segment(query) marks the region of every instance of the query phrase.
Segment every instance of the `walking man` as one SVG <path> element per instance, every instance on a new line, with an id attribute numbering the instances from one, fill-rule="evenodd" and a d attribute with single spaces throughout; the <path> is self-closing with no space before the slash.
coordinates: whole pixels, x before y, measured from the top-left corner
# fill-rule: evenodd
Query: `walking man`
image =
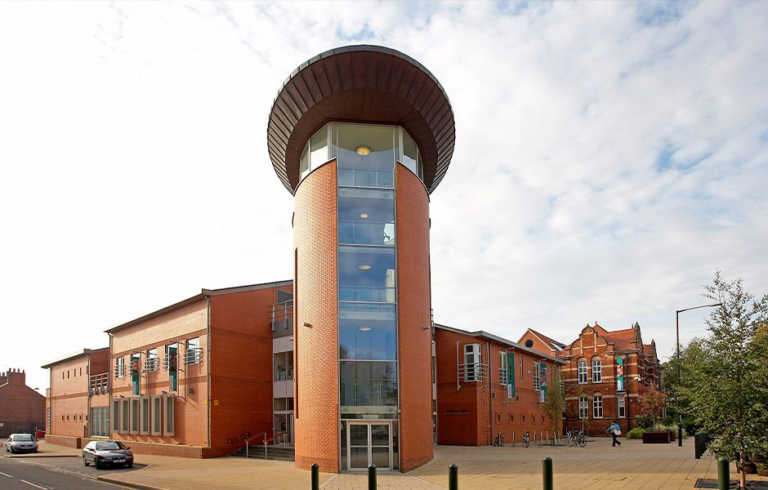
<path id="1" fill-rule="evenodd" d="M 611 434 L 612 438 L 612 447 L 614 447 L 618 444 L 620 447 L 622 442 L 618 441 L 618 435 L 622 434 L 619 426 L 614 419 L 609 426 L 606 431 L 607 433 Z"/>

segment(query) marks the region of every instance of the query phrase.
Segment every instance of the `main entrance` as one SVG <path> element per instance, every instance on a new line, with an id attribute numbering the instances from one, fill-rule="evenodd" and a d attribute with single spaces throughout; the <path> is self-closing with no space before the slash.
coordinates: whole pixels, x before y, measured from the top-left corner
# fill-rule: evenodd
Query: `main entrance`
<path id="1" fill-rule="evenodd" d="M 391 422 L 378 421 L 372 422 L 349 421 L 347 433 L 348 463 L 347 471 L 364 470 L 371 464 L 375 464 L 377 468 L 383 470 L 392 469 L 392 442 L 393 436 Z"/>

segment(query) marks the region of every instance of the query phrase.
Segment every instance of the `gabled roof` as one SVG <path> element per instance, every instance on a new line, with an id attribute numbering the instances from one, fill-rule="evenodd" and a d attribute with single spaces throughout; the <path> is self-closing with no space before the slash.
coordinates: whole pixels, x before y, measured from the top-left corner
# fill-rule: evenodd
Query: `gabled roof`
<path id="1" fill-rule="evenodd" d="M 215 289 L 202 289 L 200 293 L 186 299 L 120 325 L 105 330 L 106 333 L 112 333 L 135 325 L 170 312 L 195 303 L 208 297 L 220 295 L 238 293 L 275 287 L 284 287 L 293 285 L 293 280 L 280 281 L 250 285 L 225 288 Z"/>
<path id="2" fill-rule="evenodd" d="M 453 332 L 474 337 L 479 337 L 495 341 L 513 348 L 517 350 L 523 351 L 535 356 L 547 359 L 557 363 L 565 365 L 567 362 L 560 359 L 524 346 L 520 344 L 481 330 L 472 332 L 435 323 L 435 328 Z"/>
<path id="3" fill-rule="evenodd" d="M 108 347 L 102 347 L 104 348 L 90 349 L 85 349 L 67 354 L 63 356 L 50 361 L 45 364 L 40 368 L 47 369 L 57 364 L 74 359 L 79 357 L 88 355 L 91 353 L 102 351 L 108 349 Z"/>
<path id="4" fill-rule="evenodd" d="M 635 339 L 636 334 L 634 328 L 627 329 L 612 331 L 604 331 L 600 333 L 600 337 L 604 338 L 608 342 L 614 344 L 614 350 L 627 350 L 635 348 L 640 349 L 640 346 L 633 346 L 632 343 Z"/>
<path id="5" fill-rule="evenodd" d="M 537 337 L 556 351 L 561 351 L 567 346 L 563 343 L 555 340 L 535 330 L 528 328 L 528 331 L 537 336 Z"/>

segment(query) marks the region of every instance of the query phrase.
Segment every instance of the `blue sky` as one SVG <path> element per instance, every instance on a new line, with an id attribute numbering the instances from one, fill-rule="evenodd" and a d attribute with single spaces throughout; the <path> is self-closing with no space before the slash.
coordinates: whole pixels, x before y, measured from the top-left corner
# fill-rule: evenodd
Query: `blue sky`
<path id="1" fill-rule="evenodd" d="M 766 254 L 768 250 L 768 57 L 768 5 L 764 2 L 646 2 L 516 3 L 473 2 L 81 3 L 1 2 L 0 11 L 0 151 L 1 181 L 0 300 L 3 310 L 0 368 L 27 368 L 31 385 L 44 388 L 48 379 L 38 366 L 62 353 L 107 344 L 103 330 L 195 294 L 198 290 L 285 279 L 292 275 L 291 198 L 274 175 L 266 149 L 266 119 L 277 88 L 295 67 L 321 51 L 351 43 L 383 44 L 411 55 L 434 73 L 452 100 L 457 126 L 456 152 L 449 172 L 431 199 L 433 300 L 436 321 L 465 329 L 483 329 L 516 340 L 528 326 L 569 343 L 585 324 L 597 322 L 611 330 L 640 322 L 646 342 L 655 337 L 663 357 L 673 352 L 675 309 L 703 304 L 702 288 L 719 268 L 727 278 L 742 277 L 749 291 L 767 293 Z M 704 310 L 680 318 L 683 340 L 703 331 Z"/>

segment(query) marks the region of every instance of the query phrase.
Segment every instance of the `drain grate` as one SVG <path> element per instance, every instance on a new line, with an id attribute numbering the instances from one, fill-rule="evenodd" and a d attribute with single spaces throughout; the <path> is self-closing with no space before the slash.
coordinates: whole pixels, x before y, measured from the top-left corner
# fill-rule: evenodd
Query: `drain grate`
<path id="1" fill-rule="evenodd" d="M 718 489 L 718 480 L 712 479 L 706 479 L 698 478 L 693 488 L 712 489 Z M 768 482 L 762 481 L 747 481 L 747 490 L 768 490 Z M 738 481 L 732 480 L 731 479 L 730 485 L 730 489 L 740 489 Z"/>

